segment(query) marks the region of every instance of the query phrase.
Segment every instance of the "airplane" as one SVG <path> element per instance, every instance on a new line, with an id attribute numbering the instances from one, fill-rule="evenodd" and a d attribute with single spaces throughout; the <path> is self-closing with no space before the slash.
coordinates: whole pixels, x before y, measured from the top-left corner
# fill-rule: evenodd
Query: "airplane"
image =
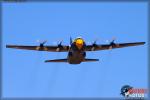
<path id="1" fill-rule="evenodd" d="M 97 44 L 95 40 L 92 44 L 88 45 L 87 45 L 82 37 L 78 37 L 73 40 L 72 39 L 70 36 L 70 45 L 62 45 L 62 41 L 57 45 L 56 46 L 52 45 L 46 45 L 44 44 L 48 41 L 45 41 L 41 42 L 39 46 L 33 46 L 17 45 L 6 45 L 6 48 L 8 48 L 20 49 L 31 50 L 41 51 L 56 52 L 68 52 L 68 54 L 67 58 L 63 59 L 46 60 L 45 62 L 65 62 L 71 64 L 80 64 L 82 62 L 92 62 L 99 61 L 99 59 L 92 59 L 86 58 L 86 53 L 87 51 L 91 51 L 108 50 L 113 49 L 126 47 L 133 46 L 143 45 L 146 43 L 144 42 L 140 42 L 124 43 L 114 43 L 115 39 L 114 39 L 108 44 Z"/>

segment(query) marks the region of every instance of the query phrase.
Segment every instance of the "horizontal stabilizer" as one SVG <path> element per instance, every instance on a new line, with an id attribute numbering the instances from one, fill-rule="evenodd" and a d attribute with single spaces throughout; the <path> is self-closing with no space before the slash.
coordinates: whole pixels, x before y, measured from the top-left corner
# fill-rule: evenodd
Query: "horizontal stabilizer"
<path id="1" fill-rule="evenodd" d="M 99 61 L 99 59 L 86 59 L 82 62 L 90 62 Z"/>
<path id="2" fill-rule="evenodd" d="M 53 60 L 47 60 L 44 62 L 67 62 L 67 59 L 55 59 Z"/>

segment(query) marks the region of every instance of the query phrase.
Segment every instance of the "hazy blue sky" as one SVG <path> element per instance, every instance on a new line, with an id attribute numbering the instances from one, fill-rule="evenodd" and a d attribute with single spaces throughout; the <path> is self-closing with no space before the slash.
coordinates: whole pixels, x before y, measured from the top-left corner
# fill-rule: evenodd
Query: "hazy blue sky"
<path id="1" fill-rule="evenodd" d="M 55 42 L 63 39 L 65 44 L 69 44 L 69 38 L 71 35 L 74 39 L 78 36 L 82 36 L 87 42 L 91 42 L 95 40 L 95 39 L 99 39 L 98 43 L 109 43 L 104 40 L 110 39 L 113 37 L 117 38 L 116 42 L 137 42 L 143 41 L 147 42 L 148 30 L 147 3 L 135 3 L 131 3 L 103 2 L 58 2 L 34 3 L 36 2 L 29 3 L 3 3 L 3 15 L 2 13 L 3 20 L 2 24 L 3 42 L 3 96 L 6 97 L 120 97 L 120 88 L 124 85 L 128 84 L 136 88 L 147 88 L 147 43 L 143 46 L 125 48 L 121 49 L 110 50 L 93 52 L 88 52 L 87 55 L 88 58 L 97 58 L 101 60 L 99 62 L 87 63 L 82 63 L 78 65 L 71 65 L 67 63 L 44 63 L 45 60 L 51 59 L 62 58 L 66 58 L 67 52 L 63 53 L 45 52 L 10 49 L 5 48 L 6 44 L 38 45 L 39 45 L 35 40 L 48 40 L 47 45 L 52 45 L 56 44 Z"/>

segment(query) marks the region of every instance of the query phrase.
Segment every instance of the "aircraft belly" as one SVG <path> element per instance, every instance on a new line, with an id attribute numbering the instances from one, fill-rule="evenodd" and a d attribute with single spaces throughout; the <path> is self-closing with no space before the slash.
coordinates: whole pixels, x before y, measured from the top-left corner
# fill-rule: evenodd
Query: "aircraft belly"
<path id="1" fill-rule="evenodd" d="M 82 55 L 80 52 L 75 52 L 70 56 L 68 56 L 68 62 L 71 64 L 80 64 L 84 59 L 83 53 Z"/>

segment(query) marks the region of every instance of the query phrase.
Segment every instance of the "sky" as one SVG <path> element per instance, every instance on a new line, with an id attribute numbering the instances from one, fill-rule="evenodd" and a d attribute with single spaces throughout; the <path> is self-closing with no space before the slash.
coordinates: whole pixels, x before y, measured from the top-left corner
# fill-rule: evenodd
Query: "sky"
<path id="1" fill-rule="evenodd" d="M 148 19 L 147 10 L 148 4 L 143 2 L 129 2 L 131 3 L 123 2 L 54 2 L 28 2 L 26 3 L 3 3 L 2 16 L 2 59 L 2 72 L 3 97 L 73 97 L 121 97 L 120 92 L 121 87 L 127 84 L 136 88 L 147 88 L 148 82 L 148 73 L 147 66 L 148 68 L 147 44 L 140 46 L 109 50 L 91 52 L 87 52 L 87 57 L 100 59 L 100 62 L 82 63 L 77 65 L 73 65 L 66 63 L 44 63 L 45 60 L 61 58 L 67 58 L 67 52 L 63 52 L 59 53 L 55 52 L 45 52 L 24 50 L 10 49 L 6 48 L 6 44 L 31 45 L 39 45 L 38 40 L 47 40 L 46 45 L 57 45 L 57 41 L 63 40 L 63 45 L 69 45 L 69 39 L 70 35 L 74 39 L 80 35 L 85 40 L 87 44 L 91 44 L 97 38 L 97 44 L 108 44 L 110 40 L 114 37 L 116 38 L 116 43 L 133 42 L 148 42 Z"/>

